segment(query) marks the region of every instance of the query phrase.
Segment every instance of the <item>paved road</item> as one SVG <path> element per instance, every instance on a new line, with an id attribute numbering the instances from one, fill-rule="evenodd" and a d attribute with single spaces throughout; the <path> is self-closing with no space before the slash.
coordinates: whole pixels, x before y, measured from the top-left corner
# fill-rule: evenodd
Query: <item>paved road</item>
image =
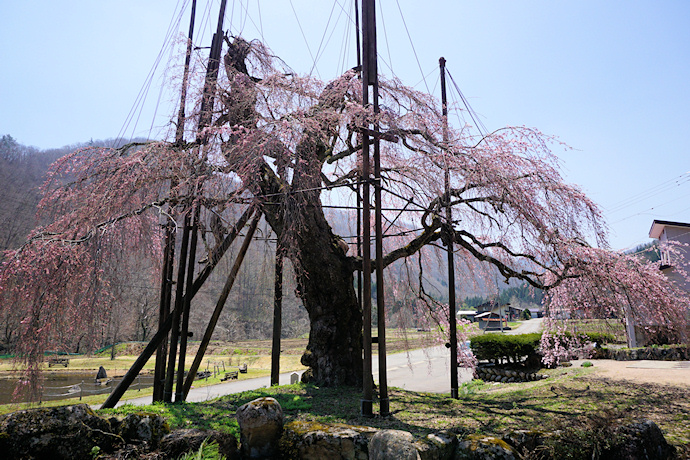
<path id="1" fill-rule="evenodd" d="M 426 349 L 393 354 L 387 356 L 388 385 L 403 388 L 411 391 L 445 393 L 450 393 L 450 375 L 449 370 L 450 356 L 448 350 L 444 347 L 434 347 Z M 200 402 L 216 398 L 221 396 L 270 386 L 270 377 L 232 381 L 204 387 L 192 388 L 187 398 L 188 402 Z M 152 403 L 152 395 L 144 397 L 120 401 L 116 406 L 126 404 L 144 405 Z M 466 369 L 459 369 L 459 382 L 470 381 L 472 377 L 471 372 Z M 293 373 L 281 374 L 279 381 L 281 385 L 290 383 L 290 377 Z M 378 356 L 374 354 L 374 379 L 378 384 Z"/>
<path id="2" fill-rule="evenodd" d="M 450 354 L 447 348 L 441 346 L 425 349 L 387 355 L 387 372 L 388 386 L 402 388 L 410 391 L 440 393 L 450 393 Z M 472 371 L 461 367 L 458 375 L 459 383 L 467 382 L 472 380 Z M 378 356 L 374 355 L 374 381 L 379 383 Z"/>
<path id="3" fill-rule="evenodd" d="M 541 332 L 543 328 L 543 322 L 544 318 L 535 318 L 523 322 L 516 328 L 510 331 L 506 331 L 506 334 L 511 335 L 521 334 L 536 333 Z"/>

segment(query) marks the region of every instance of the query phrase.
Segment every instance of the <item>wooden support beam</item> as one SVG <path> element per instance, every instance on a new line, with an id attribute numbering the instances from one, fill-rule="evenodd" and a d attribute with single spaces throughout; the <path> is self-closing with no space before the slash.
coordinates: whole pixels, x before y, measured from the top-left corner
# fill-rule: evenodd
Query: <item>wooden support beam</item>
<path id="1" fill-rule="evenodd" d="M 444 239 L 447 246 L 447 258 L 449 301 L 449 334 L 450 356 L 450 373 L 451 397 L 456 399 L 459 397 L 458 388 L 458 355 L 457 332 L 455 279 L 453 247 L 452 213 L 450 187 L 450 173 L 447 163 L 446 165 L 444 179 L 445 184 L 446 216 L 446 220 L 443 230 Z M 448 141 L 448 117 L 445 72 L 445 60 L 442 56 L 439 60 L 440 72 L 442 104 L 443 128 L 443 139 L 445 145 Z"/>
<path id="2" fill-rule="evenodd" d="M 196 355 L 194 361 L 191 366 L 184 384 L 182 400 L 185 400 L 195 377 L 212 336 L 214 330 L 228 297 L 252 239 L 261 216 L 261 214 L 256 214 L 251 223 L 233 266 L 224 286 L 213 313 L 210 319 Z"/>
<path id="3" fill-rule="evenodd" d="M 100 408 L 114 408 L 117 403 L 132 383 L 146 363 L 153 354 L 159 345 L 167 335 L 172 326 L 173 318 L 177 312 L 174 311 L 165 321 L 155 334 L 132 366 L 125 375 L 118 385 L 109 396 Z"/>
<path id="4" fill-rule="evenodd" d="M 184 379 L 184 373 L 187 345 L 189 319 L 192 296 L 188 294 L 192 291 L 194 275 L 194 269 L 196 262 L 196 249 L 198 238 L 198 226 L 200 214 L 200 205 L 194 206 L 191 232 L 192 232 L 189 252 L 184 301 L 183 303 L 182 320 L 180 335 L 180 347 L 177 374 L 177 378 L 175 400 L 178 401 L 182 399 L 182 391 Z"/>
<path id="5" fill-rule="evenodd" d="M 184 303 L 184 285 L 187 262 L 187 256 L 189 243 L 190 225 L 190 219 L 191 209 L 185 215 L 183 222 L 183 233 L 179 258 L 178 263 L 177 281 L 175 301 L 175 309 L 172 318 L 173 321 L 170 342 L 167 367 L 165 379 L 163 399 L 166 402 L 172 402 L 172 395 L 175 365 L 178 345 L 180 321 Z"/>
<path id="6" fill-rule="evenodd" d="M 173 311 L 159 326 L 158 330 L 145 349 L 140 355 L 102 407 L 105 408 L 111 408 L 115 406 L 124 393 L 129 387 L 153 353 L 166 338 L 173 324 L 173 319 L 177 312 Z M 205 268 L 205 276 L 198 275 L 193 288 L 189 295 L 193 298 L 196 294 L 205 280 L 211 273 L 224 253 L 225 253 L 241 230 L 246 224 L 249 218 L 255 212 L 256 208 L 252 206 L 245 211 L 221 245 L 213 252 L 217 259 L 213 258 Z M 172 273 L 172 266 L 169 271 Z M 216 263 L 211 263 L 214 259 Z"/>
<path id="7" fill-rule="evenodd" d="M 274 305 L 273 328 L 271 363 L 271 386 L 279 385 L 280 361 L 280 355 L 282 324 L 283 266 L 283 252 L 279 241 L 276 245 L 274 281 Z"/>

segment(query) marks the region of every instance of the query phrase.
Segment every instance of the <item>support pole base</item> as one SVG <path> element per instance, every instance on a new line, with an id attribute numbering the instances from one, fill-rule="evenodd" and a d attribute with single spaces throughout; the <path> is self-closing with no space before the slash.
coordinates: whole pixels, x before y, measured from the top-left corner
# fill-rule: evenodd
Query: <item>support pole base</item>
<path id="1" fill-rule="evenodd" d="M 372 400 L 363 400 L 365 399 L 361 400 L 361 415 L 365 417 L 373 417 L 373 404 Z"/>
<path id="2" fill-rule="evenodd" d="M 382 417 L 386 417 L 390 416 L 390 408 L 389 404 L 390 402 L 389 398 L 381 398 L 380 401 L 380 416 Z"/>

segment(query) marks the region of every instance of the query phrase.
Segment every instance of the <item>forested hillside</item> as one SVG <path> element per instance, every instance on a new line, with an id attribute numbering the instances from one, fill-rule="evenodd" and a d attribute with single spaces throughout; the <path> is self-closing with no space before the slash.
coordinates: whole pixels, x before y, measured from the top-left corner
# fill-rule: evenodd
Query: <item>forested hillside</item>
<path id="1" fill-rule="evenodd" d="M 30 232 L 38 225 L 37 206 L 40 200 L 40 190 L 50 166 L 57 159 L 79 148 L 87 146 L 117 146 L 123 143 L 111 139 L 101 140 L 46 150 L 42 150 L 20 144 L 10 135 L 3 135 L 0 141 L 0 261 L 4 260 L 6 251 L 19 248 L 26 240 Z M 159 268 L 143 259 L 123 251 L 116 259 L 108 262 L 110 284 L 117 287 L 112 310 L 98 318 L 103 334 L 96 344 L 83 344 L 83 338 L 86 334 L 69 337 L 65 331 L 66 352 L 82 352 L 94 347 L 98 348 L 122 341 L 147 341 L 156 331 L 159 296 Z M 261 244 L 252 245 L 215 333 L 214 340 L 241 340 L 251 338 L 269 338 L 271 334 L 273 302 L 273 243 L 270 232 L 263 226 Z M 192 311 L 190 330 L 194 333 L 194 339 L 203 336 L 205 326 L 234 258 L 230 254 L 221 262 L 224 266 L 200 293 Z M 294 277 L 288 262 L 286 269 L 283 305 L 283 337 L 296 337 L 307 333 L 309 325 L 307 314 L 295 295 Z M 0 319 L 0 352 L 11 352 L 20 318 L 16 309 L 5 308 Z M 199 250 L 206 250 L 203 237 Z M 146 139 L 134 139 L 139 143 Z"/>

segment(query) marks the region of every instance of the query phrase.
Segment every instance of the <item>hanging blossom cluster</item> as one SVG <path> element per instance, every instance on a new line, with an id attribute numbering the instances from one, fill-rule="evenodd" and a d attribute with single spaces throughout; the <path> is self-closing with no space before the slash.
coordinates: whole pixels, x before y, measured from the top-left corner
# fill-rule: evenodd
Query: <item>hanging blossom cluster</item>
<path id="1" fill-rule="evenodd" d="M 566 249 L 570 257 L 564 260 L 566 276 L 558 283 L 550 273 L 548 281 L 555 285 L 546 293 L 545 306 L 551 318 L 617 318 L 621 323 L 634 325 L 650 332 L 660 328 L 680 340 L 687 341 L 688 313 L 690 309 L 690 298 L 687 292 L 676 282 L 670 280 L 660 269 L 661 262 L 650 262 L 638 256 L 613 252 L 581 245 L 571 245 Z M 557 362 L 567 357 L 552 345 L 567 332 L 562 322 L 554 321 L 547 324 L 547 330 L 542 341 L 542 351 L 547 362 Z M 683 261 L 684 246 L 672 243 L 664 246 L 663 250 L 673 254 L 674 260 Z M 681 283 L 686 284 L 690 281 L 685 265 L 678 264 L 675 269 Z"/>

